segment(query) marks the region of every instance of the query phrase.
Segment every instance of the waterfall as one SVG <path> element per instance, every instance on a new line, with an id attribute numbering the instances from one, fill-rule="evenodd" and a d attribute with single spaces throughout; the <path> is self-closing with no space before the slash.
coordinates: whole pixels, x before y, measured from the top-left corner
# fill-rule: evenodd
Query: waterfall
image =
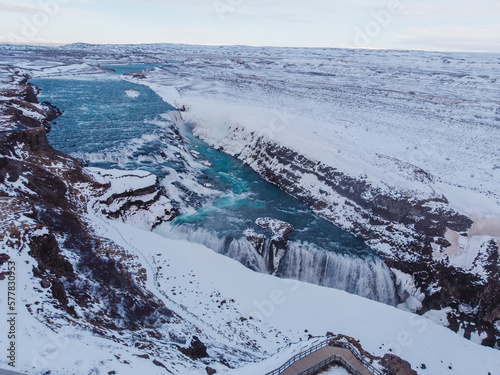
<path id="1" fill-rule="evenodd" d="M 245 238 L 220 237 L 208 230 L 187 224 L 170 227 L 167 233 L 160 231 L 161 234 L 171 238 L 180 239 L 202 244 L 215 251 L 238 261 L 246 267 L 258 272 L 267 273 L 273 273 L 277 276 L 284 278 L 294 279 L 322 286 L 334 288 L 394 306 L 398 303 L 397 293 L 391 271 L 381 260 L 373 258 L 359 258 L 326 251 L 306 242 L 289 242 L 285 254 L 280 260 L 277 269 L 270 269 L 269 255 L 273 245 L 273 241 L 267 240 L 262 242 L 262 248 L 256 249 L 252 243 Z"/>
<path id="2" fill-rule="evenodd" d="M 236 260 L 248 268 L 257 272 L 268 273 L 265 261 L 258 253 L 254 247 L 247 239 L 243 238 L 236 239 L 231 237 L 220 237 L 210 231 L 203 228 L 197 228 L 192 225 L 186 224 L 173 227 L 166 233 L 160 229 L 159 233 L 167 237 L 177 239 L 181 239 L 196 243 L 201 244 L 221 254 Z"/>
<path id="3" fill-rule="evenodd" d="M 295 279 L 318 285 L 339 289 L 354 294 L 391 305 L 397 305 L 398 299 L 392 273 L 388 267 L 379 259 L 367 258 L 363 259 L 322 250 L 311 244 L 299 242 L 290 242 L 286 254 L 282 259 L 276 274 L 281 277 Z"/>

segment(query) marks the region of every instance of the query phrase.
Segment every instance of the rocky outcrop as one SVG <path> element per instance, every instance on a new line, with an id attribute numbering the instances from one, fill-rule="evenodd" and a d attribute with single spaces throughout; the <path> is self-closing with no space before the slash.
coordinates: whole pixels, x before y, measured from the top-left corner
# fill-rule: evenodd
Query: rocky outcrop
<path id="1" fill-rule="evenodd" d="M 281 260 L 286 253 L 288 248 L 288 234 L 293 232 L 294 228 L 291 224 L 272 218 L 258 218 L 255 224 L 264 229 L 269 229 L 271 233 L 267 235 L 263 233 L 258 233 L 252 229 L 245 230 L 244 234 L 245 238 L 249 241 L 258 253 L 264 260 L 267 267 L 267 272 L 274 275 L 279 268 Z"/>
<path id="2" fill-rule="evenodd" d="M 99 199 L 94 208 L 102 213 L 106 216 L 113 219 L 118 219 L 146 230 L 150 230 L 164 222 L 173 220 L 178 215 L 178 211 L 167 197 L 164 189 L 160 184 L 158 177 L 150 173 L 141 171 L 104 170 L 89 168 L 85 171 L 92 176 L 96 181 L 106 185 L 106 191 Z"/>
<path id="3" fill-rule="evenodd" d="M 4 253 L 0 253 L 0 268 L 4 264 L 9 261 L 10 257 L 9 255 Z M 9 273 L 9 271 L 3 271 L 5 272 L 0 272 L 0 281 L 5 280 Z"/>
<path id="4" fill-rule="evenodd" d="M 37 98 L 38 91 L 35 86 L 27 82 L 28 77 L 26 75 L 22 76 L 16 76 L 14 80 L 18 82 L 13 89 L 7 89 L 0 92 L 0 103 L 2 106 L 2 117 L 0 121 L 0 130 L 24 129 L 44 127 L 48 132 L 50 129 L 50 122 L 61 114 L 61 111 L 47 102 L 40 104 Z"/>
<path id="5" fill-rule="evenodd" d="M 258 218 L 255 223 L 259 226 L 264 229 L 270 229 L 273 234 L 273 239 L 286 241 L 288 234 L 294 232 L 294 227 L 289 223 L 272 218 Z"/>
<path id="6" fill-rule="evenodd" d="M 184 354 L 194 360 L 195 360 L 208 357 L 207 350 L 207 348 L 205 344 L 201 342 L 197 336 L 193 336 L 192 340 L 189 346 L 190 347 L 185 348 L 179 347 L 179 350 Z"/>
<path id="7" fill-rule="evenodd" d="M 417 375 L 417 372 L 412 369 L 410 364 L 399 357 L 391 354 L 387 354 L 380 360 L 380 364 L 386 369 L 386 374 L 391 375 Z"/>

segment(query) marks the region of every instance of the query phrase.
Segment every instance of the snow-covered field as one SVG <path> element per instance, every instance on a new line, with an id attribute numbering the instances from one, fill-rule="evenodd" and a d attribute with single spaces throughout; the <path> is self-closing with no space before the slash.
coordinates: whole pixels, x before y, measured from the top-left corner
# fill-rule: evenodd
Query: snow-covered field
<path id="1" fill-rule="evenodd" d="M 497 145 L 500 138 L 500 103 L 498 99 L 499 75 L 497 67 L 500 57 L 495 55 L 476 55 L 396 51 L 298 50 L 277 49 L 264 52 L 258 49 L 227 49 L 214 55 L 193 49 L 178 57 L 181 62 L 158 68 L 147 74 L 147 83 L 167 101 L 180 108 L 184 106 L 189 109 L 184 115 L 185 121 L 193 121 L 200 129 L 198 133 L 215 145 L 225 144 L 228 127 L 237 125 L 262 134 L 311 158 L 320 160 L 353 176 L 366 174 L 371 181 L 418 190 L 443 192 L 461 210 L 470 215 L 499 215 L 500 156 Z M 418 167 L 431 174 L 436 181 L 428 187 L 413 180 L 405 181 L 405 168 Z"/>

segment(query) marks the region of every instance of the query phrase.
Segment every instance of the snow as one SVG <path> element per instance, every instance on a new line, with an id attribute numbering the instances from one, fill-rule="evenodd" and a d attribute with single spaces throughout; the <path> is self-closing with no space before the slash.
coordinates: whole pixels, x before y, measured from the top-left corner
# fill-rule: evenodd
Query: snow
<path id="1" fill-rule="evenodd" d="M 320 373 L 323 375 L 348 375 L 349 373 L 348 371 L 343 368 L 338 366 L 334 366 L 329 369 L 322 372 Z"/>
<path id="2" fill-rule="evenodd" d="M 13 104 L 12 107 L 22 111 L 24 116 L 30 117 L 37 120 L 42 121 L 45 117 L 45 116 L 42 111 L 42 109 L 40 105 L 32 104 L 30 105 L 35 108 L 39 107 L 40 112 L 24 107 L 26 106 L 21 106 L 17 104 Z"/>
<path id="3" fill-rule="evenodd" d="M 156 184 L 157 180 L 156 176 L 146 171 L 137 170 L 131 171 L 127 171 L 112 169 L 86 168 L 86 172 L 92 176 L 96 181 L 103 184 L 107 183 L 111 183 L 111 189 L 108 190 L 108 195 L 147 188 Z"/>
<path id="4" fill-rule="evenodd" d="M 273 239 L 281 239 L 285 237 L 289 233 L 295 231 L 292 225 L 286 222 L 282 221 L 272 218 L 259 218 L 254 222 L 262 228 L 267 229 L 269 228 L 273 233 Z"/>
<path id="5" fill-rule="evenodd" d="M 452 206 L 474 218 L 477 224 L 470 241 L 498 236 L 499 203 L 497 158 L 498 128 L 492 113 L 498 105 L 496 82 L 498 75 L 490 57 L 469 56 L 389 51 L 382 52 L 330 50 L 273 50 L 276 56 L 270 57 L 260 49 L 250 50 L 256 55 L 248 59 L 249 49 L 236 47 L 228 52 L 244 58 L 196 55 L 196 47 L 185 47 L 184 56 L 173 57 L 184 63 L 171 66 L 177 72 L 157 69 L 148 75 L 146 83 L 169 102 L 185 110 L 179 115 L 196 126 L 195 132 L 213 144 L 240 147 L 227 141 L 231 129 L 242 127 L 248 132 L 254 131 L 355 176 L 365 175 L 369 180 L 387 190 L 396 185 L 401 193 L 406 189 L 417 190 L 424 195 L 445 194 Z M 426 374 L 500 374 L 500 352 L 468 341 L 441 326 L 449 310 L 433 311 L 422 317 L 337 290 L 252 272 L 234 260 L 217 254 L 202 245 L 166 238 L 120 222 L 105 219 L 91 210 L 88 219 L 98 234 L 118 244 L 146 269 L 148 289 L 184 319 L 185 327 L 200 331 L 211 355 L 234 351 L 234 358 L 240 357 L 241 368 L 231 370 L 220 364 L 212 364 L 220 374 L 248 374 L 265 373 L 275 368 L 328 331 L 346 334 L 360 340 L 366 350 L 381 356 L 390 351 L 409 361 L 414 368 L 426 363 Z M 50 369 L 53 374 L 80 374 L 116 372 L 120 374 L 165 373 L 149 360 L 138 358 L 142 350 L 92 335 L 89 331 L 56 318 L 50 328 L 25 306 L 36 309 L 36 302 L 51 300 L 50 292 L 40 288 L 38 279 L 31 276 L 34 263 L 25 246 L 14 250 L 6 239 L 0 244 L 2 252 L 8 252 L 17 265 L 19 371 L 34 373 Z M 101 183 L 111 182 L 111 193 L 149 187 L 157 181 L 147 172 L 102 171 L 87 169 Z M 63 65 L 38 61 L 21 64 L 27 69 L 38 68 L 34 76 L 53 76 L 97 72 L 101 70 L 87 63 Z M 179 360 L 173 348 L 162 361 L 175 373 L 205 374 L 204 365 Z M 477 253 L 467 253 L 467 244 L 459 233 L 450 260 L 462 267 L 470 267 Z M 400 284 L 413 292 L 406 303 L 409 310 L 417 306 L 420 294 L 409 275 L 400 274 Z M 429 171 L 433 178 L 415 181 L 414 166 Z M 6 324 L 0 326 L 0 351 L 6 353 Z M 0 281 L 0 300 L 7 296 L 7 283 Z M 8 190 L 25 189 L 21 179 Z M 6 316 L 6 303 L 0 303 L 0 316 Z M 4 357 L 0 357 L 0 367 L 7 368 Z M 248 349 L 248 341 L 254 342 L 256 349 Z M 173 333 L 182 332 L 181 328 L 172 326 Z M 61 312 L 52 307 L 54 318 Z M 47 232 L 38 228 L 35 233 L 39 235 Z M 363 96 L 365 102 L 350 99 Z M 158 47 L 140 47 L 150 51 Z M 27 225 L 20 220 L 15 225 Z M 316 337 L 307 341 L 308 334 Z"/>
<path id="6" fill-rule="evenodd" d="M 138 98 L 140 95 L 140 91 L 129 89 L 130 90 L 125 90 L 125 95 L 130 98 Z"/>
<path id="7" fill-rule="evenodd" d="M 303 331 L 307 330 L 314 336 L 322 336 L 328 331 L 343 333 L 358 338 L 367 351 L 382 355 L 389 347 L 397 354 L 408 360 L 415 366 L 424 361 L 430 372 L 440 373 L 445 370 L 440 360 L 444 358 L 452 362 L 457 374 L 466 374 L 493 371 L 500 366 L 500 352 L 474 344 L 458 336 L 452 332 L 425 319 L 379 303 L 374 302 L 340 291 L 252 272 L 234 260 L 221 256 L 202 246 L 180 241 L 168 240 L 152 233 L 145 232 L 114 222 L 113 226 L 123 235 L 123 239 L 113 236 L 115 241 L 122 245 L 133 244 L 138 247 L 150 264 L 169 265 L 167 273 L 170 280 L 162 279 L 161 284 L 182 292 L 175 300 L 181 304 L 190 303 L 189 312 L 197 314 L 196 303 L 201 306 L 200 311 L 209 302 L 207 297 L 215 290 L 228 299 L 234 299 L 236 308 L 245 317 L 253 317 L 257 324 L 269 325 L 289 336 L 293 341 L 300 339 Z M 263 363 L 233 372 L 239 374 L 260 372 Z M 188 274 L 194 275 L 195 287 L 189 284 Z M 211 319 L 225 319 L 221 316 L 212 316 Z M 191 297 L 191 293 L 196 293 L 196 298 Z"/>
<path id="8" fill-rule="evenodd" d="M 420 288 L 416 288 L 414 277 L 394 268 L 391 268 L 396 280 L 396 284 L 398 288 L 399 297 L 405 302 L 398 305 L 400 309 L 414 313 L 422 307 L 422 301 L 425 297 L 425 294 L 421 292 Z"/>
<path id="9" fill-rule="evenodd" d="M 439 310 L 431 310 L 424 314 L 425 317 L 436 324 L 446 327 L 448 326 L 448 323 L 447 314 L 453 311 L 450 307 Z"/>

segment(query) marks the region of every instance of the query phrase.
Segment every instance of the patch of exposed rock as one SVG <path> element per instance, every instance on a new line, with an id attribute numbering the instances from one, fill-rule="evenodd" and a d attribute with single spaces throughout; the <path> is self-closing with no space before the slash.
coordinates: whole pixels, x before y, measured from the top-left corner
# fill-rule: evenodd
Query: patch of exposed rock
<path id="1" fill-rule="evenodd" d="M 106 216 L 113 219 L 120 219 L 126 223 L 132 224 L 145 230 L 149 230 L 166 221 L 171 221 L 178 215 L 178 211 L 172 205 L 159 181 L 158 177 L 148 172 L 138 171 L 105 170 L 93 168 L 87 168 L 86 171 L 98 182 L 106 185 L 106 191 L 99 199 L 94 208 L 102 213 Z"/>
<path id="2" fill-rule="evenodd" d="M 193 336 L 190 344 L 189 347 L 185 348 L 179 347 L 179 350 L 184 354 L 194 360 L 195 360 L 208 357 L 206 345 L 202 342 L 201 342 L 197 336 Z"/>
<path id="3" fill-rule="evenodd" d="M 385 368 L 388 375 L 417 375 L 417 372 L 412 369 L 410 364 L 399 357 L 395 355 L 391 354 L 387 354 L 380 360 L 380 364 Z"/>

